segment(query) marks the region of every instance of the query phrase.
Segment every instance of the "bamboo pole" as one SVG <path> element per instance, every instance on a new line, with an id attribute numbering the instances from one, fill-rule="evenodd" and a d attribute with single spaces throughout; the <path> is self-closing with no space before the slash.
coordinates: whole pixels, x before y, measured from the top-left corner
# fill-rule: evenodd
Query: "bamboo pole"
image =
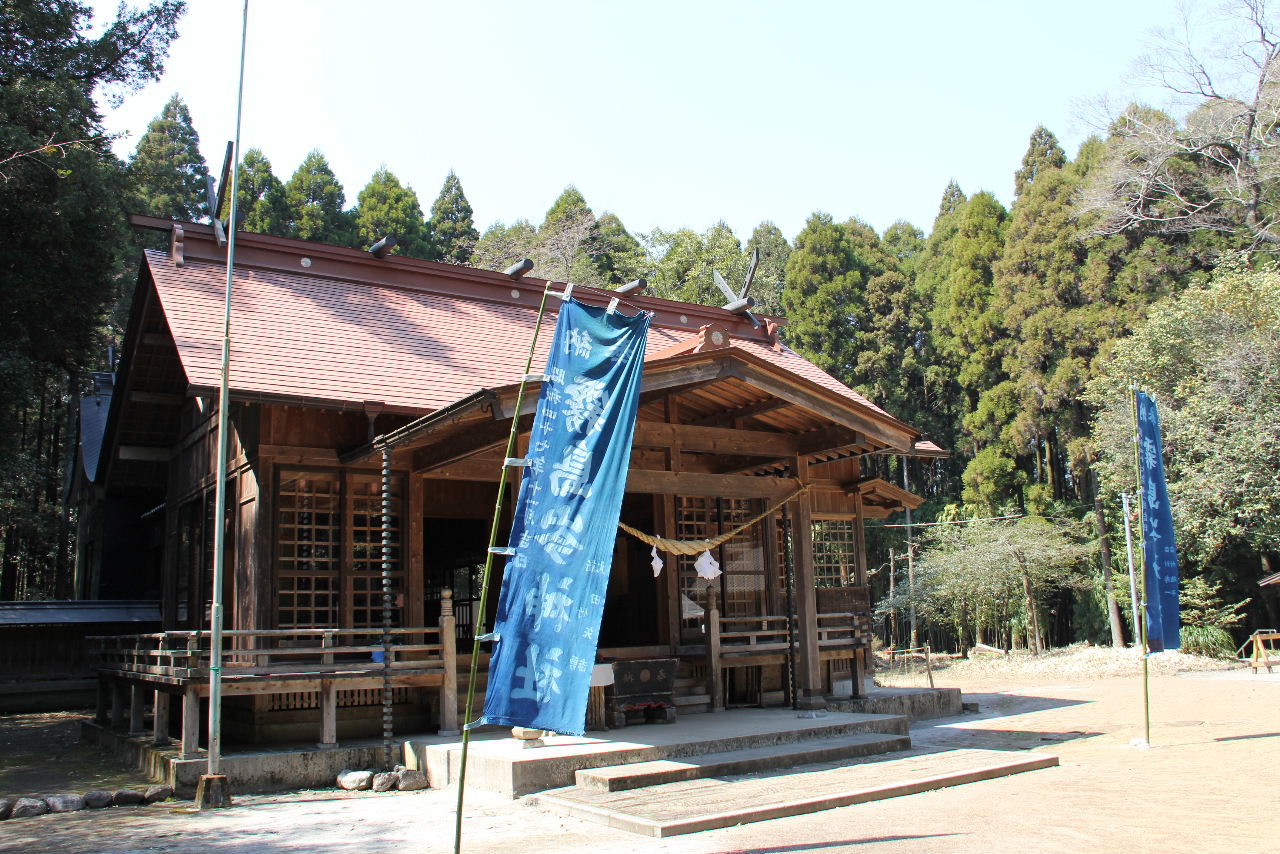
<path id="1" fill-rule="evenodd" d="M 461 848 L 464 795 L 476 680 L 477 680 L 481 638 L 485 634 L 483 630 L 496 542 L 499 532 L 509 467 L 504 464 L 500 474 L 485 563 L 483 571 L 480 595 L 472 621 L 475 635 L 472 648 L 463 725 L 462 752 L 459 775 L 455 823 L 454 854 L 460 854 Z M 519 432 L 520 414 L 549 293 L 553 282 L 547 282 L 541 297 L 530 347 L 514 405 L 512 423 L 504 455 L 507 460 L 514 456 Z"/>

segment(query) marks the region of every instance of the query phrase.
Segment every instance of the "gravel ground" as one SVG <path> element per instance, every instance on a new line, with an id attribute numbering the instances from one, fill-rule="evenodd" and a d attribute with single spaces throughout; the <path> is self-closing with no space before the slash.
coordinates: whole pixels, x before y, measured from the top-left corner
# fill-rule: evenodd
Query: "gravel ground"
<path id="1" fill-rule="evenodd" d="M 1131 741 L 1142 736 L 1142 680 L 1117 678 L 1124 657 L 1106 650 L 1102 668 L 1083 666 L 1095 652 L 1083 648 L 1026 665 L 1032 671 L 965 674 L 960 666 L 939 674 L 939 684 L 961 688 L 980 713 L 913 726 L 912 739 L 919 745 L 1027 750 L 1058 755 L 1060 767 L 905 797 L 663 840 L 636 836 L 476 792 L 468 792 L 463 850 L 469 854 L 499 852 L 589 854 L 791 854 L 796 851 L 870 854 L 985 854 L 992 851 L 1168 853 L 1186 852 L 1274 852 L 1280 835 L 1280 813 L 1266 807 L 1280 749 L 1280 674 L 1250 674 L 1247 669 L 1190 670 L 1151 678 L 1151 749 L 1134 749 Z M 234 808 L 193 815 L 161 806 L 41 817 L 0 823 L 0 851 L 117 854 L 215 852 L 219 854 L 429 854 L 452 851 L 453 790 L 354 797 L 325 792 L 239 798 Z"/>
<path id="2" fill-rule="evenodd" d="M 1006 655 L 982 654 L 967 659 L 941 655 L 932 657 L 931 663 L 938 685 L 947 682 L 1000 679 L 1082 678 L 1095 679 L 1142 677 L 1142 654 L 1135 648 L 1119 649 L 1082 644 L 1067 647 L 1051 650 L 1035 656 L 1021 650 Z M 1239 661 L 1184 654 L 1175 650 L 1151 654 L 1148 663 L 1150 676 L 1166 676 L 1199 671 L 1248 670 Z M 922 684 L 926 676 L 922 657 L 899 658 L 891 662 L 887 656 L 877 653 L 877 680 L 880 684 L 901 686 Z"/>

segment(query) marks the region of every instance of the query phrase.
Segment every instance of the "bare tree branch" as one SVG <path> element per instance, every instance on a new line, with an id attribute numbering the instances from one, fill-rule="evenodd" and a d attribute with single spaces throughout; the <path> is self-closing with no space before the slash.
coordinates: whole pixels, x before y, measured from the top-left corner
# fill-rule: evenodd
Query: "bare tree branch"
<path id="1" fill-rule="evenodd" d="M 1093 233 L 1113 234 L 1145 225 L 1162 232 L 1183 233 L 1204 229 L 1240 235 L 1256 246 L 1280 243 L 1278 200 L 1270 190 L 1280 178 L 1280 38 L 1267 16 L 1266 0 L 1233 0 L 1234 26 L 1225 36 L 1230 46 L 1215 50 L 1197 37 L 1196 28 L 1185 8 L 1178 27 L 1155 32 L 1156 49 L 1143 59 L 1149 78 L 1175 95 L 1195 98 L 1194 105 L 1181 124 L 1158 110 L 1132 105 L 1111 121 L 1107 158 L 1093 173 L 1080 201 L 1080 212 L 1094 214 Z"/>
<path id="2" fill-rule="evenodd" d="M 68 150 L 90 150 L 90 144 L 100 141 L 106 137 L 97 136 L 74 140 L 56 141 L 54 136 L 50 136 L 48 140 L 42 145 L 28 150 L 14 152 L 0 160 L 0 180 L 9 181 L 12 176 L 2 169 L 5 165 L 22 158 L 33 157 L 37 155 L 56 155 L 65 159 Z"/>

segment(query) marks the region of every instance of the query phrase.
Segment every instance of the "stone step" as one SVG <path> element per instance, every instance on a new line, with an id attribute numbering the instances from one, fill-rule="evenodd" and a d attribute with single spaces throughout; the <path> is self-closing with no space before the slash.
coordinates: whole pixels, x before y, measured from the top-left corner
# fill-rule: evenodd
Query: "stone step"
<path id="1" fill-rule="evenodd" d="M 837 713 L 802 718 L 790 709 L 760 709 L 699 715 L 680 715 L 674 725 L 648 724 L 610 731 L 603 737 L 548 736 L 537 749 L 527 749 L 503 731 L 472 733 L 467 774 L 467 785 L 516 797 L 547 789 L 573 786 L 577 770 L 685 757 L 835 738 L 861 732 L 906 736 L 908 723 L 904 716 Z M 423 740 L 421 767 L 429 768 L 433 787 L 442 787 L 456 781 L 460 771 L 461 743 Z"/>
<path id="2" fill-rule="evenodd" d="M 856 733 L 836 738 L 716 753 L 676 760 L 659 760 L 576 771 L 576 785 L 580 788 L 611 792 L 716 776 L 743 774 L 899 751 L 909 748 L 911 743 L 908 736 L 871 733 Z"/>
<path id="3" fill-rule="evenodd" d="M 710 702 L 710 695 L 706 693 L 697 693 L 699 694 L 677 695 L 674 696 L 674 702 L 677 707 L 696 705 L 700 704 L 705 705 Z"/>
<path id="4" fill-rule="evenodd" d="M 804 766 L 779 774 L 769 773 L 730 779 L 698 779 L 618 792 L 605 792 L 572 787 L 529 795 L 527 801 L 549 812 L 567 814 L 645 836 L 666 837 L 797 815 L 966 784 L 1058 765 L 1057 756 L 1035 753 L 964 749 L 876 758 L 833 766 Z"/>

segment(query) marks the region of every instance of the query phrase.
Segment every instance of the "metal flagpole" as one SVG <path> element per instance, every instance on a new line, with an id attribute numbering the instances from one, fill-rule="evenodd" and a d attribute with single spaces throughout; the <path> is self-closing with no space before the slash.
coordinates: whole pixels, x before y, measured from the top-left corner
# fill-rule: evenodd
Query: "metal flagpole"
<path id="1" fill-rule="evenodd" d="M 226 542 L 226 487 L 229 441 L 229 378 L 231 309 L 236 231 L 238 172 L 236 161 L 239 155 L 249 0 L 244 0 L 243 9 L 234 142 L 230 158 L 231 179 L 224 307 L 222 354 L 218 414 L 218 439 L 215 493 L 215 510 L 210 629 L 208 770 L 198 783 L 197 808 L 222 807 L 230 804 L 225 777 L 220 774 L 221 732 L 221 685 L 223 622 L 223 567 Z M 211 212 L 216 218 L 217 210 Z"/>
<path id="2" fill-rule="evenodd" d="M 1142 567 L 1140 633 L 1142 646 L 1144 725 L 1144 735 L 1140 747 L 1145 749 L 1150 746 L 1149 651 L 1146 621 L 1147 610 L 1146 555 L 1144 547 L 1141 560 Z M 1131 415 L 1133 434 L 1134 455 L 1140 523 L 1139 528 L 1140 534 L 1144 529 L 1142 525 L 1144 489 L 1141 476 L 1140 451 L 1137 412 L 1137 383 L 1131 383 L 1130 388 Z"/>

